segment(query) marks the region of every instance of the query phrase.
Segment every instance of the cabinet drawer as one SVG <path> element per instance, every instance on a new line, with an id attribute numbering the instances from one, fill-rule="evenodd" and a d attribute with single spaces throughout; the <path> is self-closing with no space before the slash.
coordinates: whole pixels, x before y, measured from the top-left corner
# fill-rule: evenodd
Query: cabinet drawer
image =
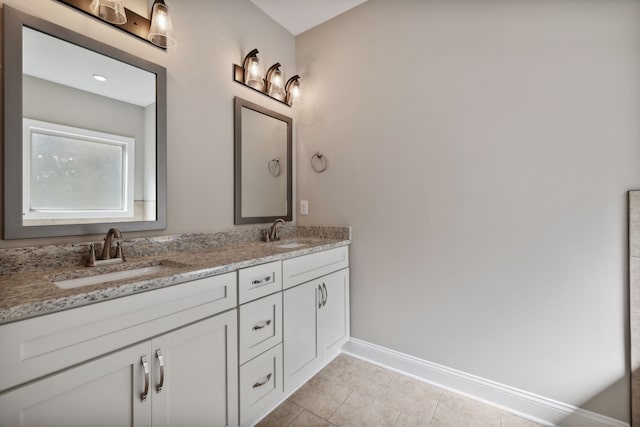
<path id="1" fill-rule="evenodd" d="M 239 270 L 238 275 L 239 301 L 240 305 L 273 293 L 282 290 L 282 265 L 281 260 L 269 263 L 255 266 Z"/>
<path id="2" fill-rule="evenodd" d="M 236 292 L 236 273 L 228 273 L 223 275 L 209 277 L 159 289 L 42 316 L 0 326 L 0 358 L 3 362 L 0 366 L 0 391 L 107 353 L 234 307 L 237 303 Z"/>
<path id="3" fill-rule="evenodd" d="M 239 325 L 240 359 L 240 363 L 242 364 L 248 361 L 282 341 L 282 294 L 279 292 L 276 294 L 253 301 L 240 307 L 239 313 L 240 319 Z"/>
<path id="4" fill-rule="evenodd" d="M 284 260 L 282 268 L 283 272 L 283 288 L 286 289 L 324 275 L 344 268 L 348 266 L 348 246 L 337 248 L 302 256 L 295 258 Z"/>
<path id="5" fill-rule="evenodd" d="M 282 346 L 281 344 L 264 353 L 240 367 L 240 409 L 241 425 L 247 425 L 258 414 L 276 402 L 283 396 L 282 373 Z"/>

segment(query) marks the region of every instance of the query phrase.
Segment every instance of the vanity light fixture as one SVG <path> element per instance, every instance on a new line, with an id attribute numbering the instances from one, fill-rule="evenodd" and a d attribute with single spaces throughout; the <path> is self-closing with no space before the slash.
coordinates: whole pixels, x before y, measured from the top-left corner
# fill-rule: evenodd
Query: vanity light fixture
<path id="1" fill-rule="evenodd" d="M 257 54 L 260 52 L 256 49 L 252 49 L 245 57 L 242 66 L 234 64 L 234 80 L 275 100 L 291 107 L 299 97 L 299 82 L 300 76 L 296 75 L 292 77 L 283 85 L 284 79 L 281 69 L 280 71 L 281 64 L 277 63 L 271 66 L 267 71 L 265 80 L 262 78 L 262 74 L 260 70 L 260 62 Z"/>
<path id="2" fill-rule="evenodd" d="M 292 106 L 298 102 L 300 96 L 299 83 L 300 75 L 295 75 L 288 80 L 285 86 L 286 98 L 286 103 L 291 106 Z"/>
<path id="3" fill-rule="evenodd" d="M 279 68 L 281 65 L 280 63 L 276 63 L 268 69 L 266 74 L 267 92 L 269 96 L 282 100 L 284 97 L 284 93 L 282 73 Z"/>
<path id="4" fill-rule="evenodd" d="M 148 36 L 148 40 L 152 43 L 162 48 L 172 48 L 177 46 L 177 43 L 173 37 L 173 27 L 171 18 L 169 14 L 169 7 L 165 4 L 164 0 L 155 0 L 152 9 L 151 22 Z"/>
<path id="5" fill-rule="evenodd" d="M 173 37 L 173 28 L 168 7 L 163 0 L 155 0 L 151 12 L 151 20 L 123 6 L 124 0 L 58 0 L 58 1 L 98 19 L 160 48 L 165 49 L 175 47 L 177 43 Z"/>
<path id="6" fill-rule="evenodd" d="M 92 0 L 90 7 L 91 12 L 96 16 L 105 21 L 117 25 L 122 25 L 127 22 L 127 18 L 122 0 Z"/>

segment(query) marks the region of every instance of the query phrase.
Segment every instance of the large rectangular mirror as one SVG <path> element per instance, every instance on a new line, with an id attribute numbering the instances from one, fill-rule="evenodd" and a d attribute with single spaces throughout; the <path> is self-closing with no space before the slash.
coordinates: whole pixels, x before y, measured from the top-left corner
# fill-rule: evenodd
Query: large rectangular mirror
<path id="1" fill-rule="evenodd" d="M 272 222 L 279 217 L 288 221 L 292 221 L 292 119 L 276 112 L 237 97 L 235 101 L 235 224 L 242 224 Z"/>
<path id="2" fill-rule="evenodd" d="M 4 158 L 5 211 L 4 239 L 10 239 L 102 233 L 115 226 L 124 231 L 166 229 L 166 69 L 54 24 L 4 6 L 4 61 L 5 119 Z"/>

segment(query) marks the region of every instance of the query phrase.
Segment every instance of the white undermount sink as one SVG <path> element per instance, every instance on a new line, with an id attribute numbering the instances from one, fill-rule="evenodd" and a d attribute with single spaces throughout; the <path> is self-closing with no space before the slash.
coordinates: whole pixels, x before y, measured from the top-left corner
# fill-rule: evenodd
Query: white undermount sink
<path id="1" fill-rule="evenodd" d="M 293 241 L 295 242 L 288 242 L 274 245 L 275 247 L 288 249 L 301 247 L 310 245 L 308 244 L 310 243 L 303 242 L 299 242 Z"/>
<path id="2" fill-rule="evenodd" d="M 53 280 L 52 283 L 56 286 L 62 289 L 71 289 L 85 286 L 98 284 L 127 279 L 133 279 L 139 277 L 155 274 L 168 271 L 176 267 L 169 265 L 160 264 L 156 265 L 146 266 L 141 267 L 92 275 L 83 277 L 59 280 Z"/>

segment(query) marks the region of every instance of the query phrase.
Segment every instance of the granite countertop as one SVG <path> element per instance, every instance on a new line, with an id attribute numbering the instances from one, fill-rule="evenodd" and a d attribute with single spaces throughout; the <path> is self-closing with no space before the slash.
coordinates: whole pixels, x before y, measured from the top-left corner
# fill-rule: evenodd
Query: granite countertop
<path id="1" fill-rule="evenodd" d="M 120 297 L 216 275 L 259 264 L 286 259 L 333 248 L 349 245 L 351 241 L 343 236 L 335 238 L 295 236 L 276 242 L 245 242 L 237 244 L 228 244 L 220 247 L 191 249 L 178 252 L 171 252 L 133 258 L 129 257 L 125 263 L 110 266 L 86 267 L 79 265 L 65 265 L 31 271 L 10 272 L 0 275 L 0 324 L 11 322 Z M 54 281 L 150 266 L 163 264 L 162 272 L 133 278 L 118 280 L 70 289 L 62 289 L 54 285 Z M 305 246 L 293 248 L 283 248 L 277 247 L 289 241 L 305 242 Z"/>

